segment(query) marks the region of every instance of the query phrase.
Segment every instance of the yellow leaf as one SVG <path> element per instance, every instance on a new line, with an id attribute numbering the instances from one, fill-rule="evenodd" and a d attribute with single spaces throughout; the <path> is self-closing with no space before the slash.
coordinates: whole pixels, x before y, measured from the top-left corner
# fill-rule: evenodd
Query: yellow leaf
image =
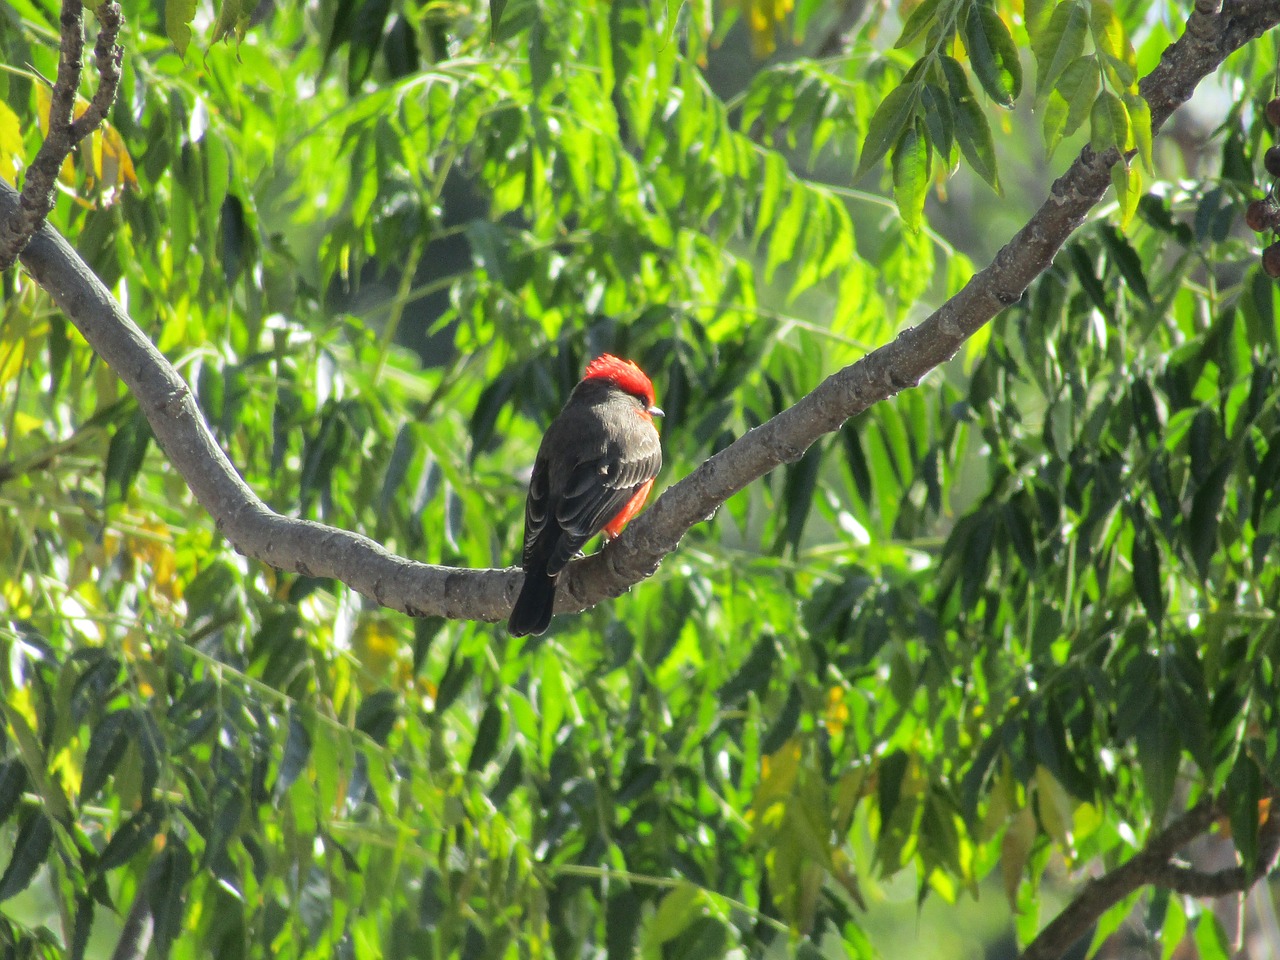
<path id="1" fill-rule="evenodd" d="M 16 184 L 17 171 L 24 162 L 25 156 L 19 117 L 0 99 L 0 177 L 12 185 Z"/>
<path id="2" fill-rule="evenodd" d="M 1006 894 L 1011 907 L 1016 911 L 1017 907 L 1017 892 L 1033 847 L 1036 834 L 1036 824 L 1034 815 L 1029 807 L 1023 807 L 1013 818 L 1002 839 L 1000 859 L 1002 877 Z"/>
<path id="3" fill-rule="evenodd" d="M 1066 791 L 1047 769 L 1043 766 L 1036 768 L 1035 781 L 1040 820 L 1049 836 L 1062 847 L 1065 853 L 1069 854 L 1074 843 L 1073 832 L 1073 815 L 1074 803 Z"/>

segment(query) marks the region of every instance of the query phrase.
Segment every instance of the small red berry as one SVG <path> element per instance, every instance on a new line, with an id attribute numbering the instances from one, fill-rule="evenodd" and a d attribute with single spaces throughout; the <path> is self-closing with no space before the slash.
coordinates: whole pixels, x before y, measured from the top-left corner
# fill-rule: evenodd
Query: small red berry
<path id="1" fill-rule="evenodd" d="M 1280 178 L 1280 145 L 1274 145 L 1267 150 L 1264 156 L 1264 165 L 1267 171 L 1271 176 Z"/>
<path id="2" fill-rule="evenodd" d="M 1260 199 L 1250 202 L 1246 208 L 1244 218 L 1248 227 L 1255 232 L 1262 232 L 1274 229 L 1280 225 L 1280 208 L 1271 199 Z"/>
<path id="3" fill-rule="evenodd" d="M 1274 279 L 1280 279 L 1280 242 L 1269 245 L 1263 252 L 1261 259 L 1263 270 L 1270 277 Z"/>
<path id="4" fill-rule="evenodd" d="M 1268 120 L 1273 126 L 1280 127 L 1280 97 L 1276 97 L 1269 101 L 1265 107 L 1265 114 Z"/>

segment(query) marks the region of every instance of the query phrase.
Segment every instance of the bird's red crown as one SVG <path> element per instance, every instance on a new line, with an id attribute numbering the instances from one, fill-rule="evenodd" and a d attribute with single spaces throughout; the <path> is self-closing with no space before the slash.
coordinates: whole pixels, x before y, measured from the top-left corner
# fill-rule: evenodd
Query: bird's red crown
<path id="1" fill-rule="evenodd" d="M 647 407 L 653 407 L 655 403 L 654 389 L 652 383 L 645 373 L 633 362 L 621 359 L 609 354 L 603 354 L 590 362 L 585 371 L 583 379 L 601 379 L 610 381 L 622 390 L 640 397 Z"/>

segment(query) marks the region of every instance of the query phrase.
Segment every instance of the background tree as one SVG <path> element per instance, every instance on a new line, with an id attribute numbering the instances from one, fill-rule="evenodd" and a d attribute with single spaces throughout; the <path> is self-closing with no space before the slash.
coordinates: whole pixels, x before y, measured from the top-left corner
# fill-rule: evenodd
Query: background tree
<path id="1" fill-rule="evenodd" d="M 24 247 L 44 191 L 0 188 L 0 257 L 11 244 L 27 271 L 4 274 L 0 518 L 6 555 L 0 807 L 0 937 L 14 956 L 536 956 L 896 955 L 901 918 L 942 905 L 933 956 L 967 956 L 1005 935 L 1041 958 L 1120 932 L 1156 955 L 1226 956 L 1231 938 L 1200 898 L 1246 889 L 1272 866 L 1280 833 L 1267 814 L 1278 771 L 1275 536 L 1280 531 L 1276 292 L 1235 214 L 1259 194 L 1275 80 L 1275 4 L 929 1 L 900 8 L 571 2 L 238 4 L 124 5 L 122 70 L 113 80 L 115 6 L 98 7 L 97 69 L 76 106 L 78 5 L 13 0 L 0 14 L 0 174 L 28 185 L 61 171 L 51 225 Z M 565 605 L 590 608 L 531 644 L 483 622 L 506 614 L 518 548 L 524 465 L 587 358 L 605 349 L 636 357 L 659 383 L 668 492 L 606 555 L 575 564 Z M 1223 102 L 1209 163 L 1158 136 L 1170 112 L 1216 71 Z M 1182 865 L 1173 855 L 1213 833 L 1229 862 Z M 727 53 L 746 44 L 766 61 L 751 71 Z"/>

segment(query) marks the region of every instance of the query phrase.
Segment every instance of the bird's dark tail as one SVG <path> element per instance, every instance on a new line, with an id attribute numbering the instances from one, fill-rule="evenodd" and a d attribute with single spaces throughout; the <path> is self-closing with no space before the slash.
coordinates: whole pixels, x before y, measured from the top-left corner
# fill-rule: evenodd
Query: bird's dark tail
<path id="1" fill-rule="evenodd" d="M 543 573 L 527 571 L 518 597 L 514 605 L 508 621 L 508 629 L 511 636 L 540 635 L 547 630 L 551 620 L 556 591 L 556 579 Z"/>

